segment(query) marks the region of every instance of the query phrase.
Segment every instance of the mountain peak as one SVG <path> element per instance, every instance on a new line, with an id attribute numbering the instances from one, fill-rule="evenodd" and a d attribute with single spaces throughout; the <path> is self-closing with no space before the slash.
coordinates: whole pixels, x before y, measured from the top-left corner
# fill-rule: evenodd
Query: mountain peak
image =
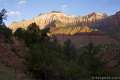
<path id="1" fill-rule="evenodd" d="M 120 15 L 120 11 L 119 11 L 115 13 L 117 14 L 115 15 Z"/>
<path id="2" fill-rule="evenodd" d="M 81 17 L 77 16 L 74 16 L 68 15 L 62 12 L 58 11 L 51 11 L 51 12 L 40 14 L 41 15 L 34 17 L 32 20 L 28 21 L 30 20 L 26 20 L 21 22 L 16 23 L 13 25 L 12 23 L 10 26 L 11 28 L 15 28 L 19 27 L 17 28 L 29 25 L 31 23 L 35 23 L 41 28 L 39 29 L 43 29 L 54 21 L 57 20 L 61 22 L 62 24 L 72 26 L 89 26 L 94 23 L 96 23 L 94 22 L 102 19 L 105 18 L 103 13 L 98 13 L 94 12 L 86 16 Z M 15 24 L 17 25 L 15 26 L 14 27 Z M 57 27 L 59 27 L 58 25 Z"/>
<path id="3" fill-rule="evenodd" d="M 93 13 L 87 15 L 92 16 L 107 16 L 107 14 L 106 13 L 96 12 L 91 12 Z"/>
<path id="4" fill-rule="evenodd" d="M 49 13 L 62 13 L 64 12 L 58 11 L 52 11 Z"/>

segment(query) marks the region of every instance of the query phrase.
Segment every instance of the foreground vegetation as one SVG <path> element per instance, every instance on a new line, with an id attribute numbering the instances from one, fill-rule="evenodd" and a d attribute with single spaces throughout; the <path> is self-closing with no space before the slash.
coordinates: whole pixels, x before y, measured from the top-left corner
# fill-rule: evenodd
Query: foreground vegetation
<path id="1" fill-rule="evenodd" d="M 36 24 L 34 23 L 30 25 L 29 25 L 27 29 L 28 30 L 25 30 L 21 28 L 18 29 L 12 34 L 11 30 L 6 27 L 0 27 L 0 34 L 4 35 L 7 43 L 11 43 L 13 37 L 17 40 L 19 40 L 24 41 L 26 46 L 29 50 L 29 52 L 23 57 L 21 57 L 25 60 L 24 65 L 26 67 L 26 71 L 25 69 L 24 73 L 29 76 L 33 79 L 38 80 L 78 80 L 83 79 L 81 80 L 91 79 L 92 76 L 104 76 L 113 75 L 113 73 L 105 70 L 103 66 L 106 64 L 97 57 L 95 56 L 98 55 L 101 51 L 102 50 L 106 48 L 104 47 L 109 48 L 104 45 L 105 46 L 96 45 L 96 46 L 92 43 L 90 43 L 87 45 L 78 49 L 77 50 L 73 44 L 72 44 L 70 40 L 65 41 L 62 46 L 56 38 L 52 38 L 47 35 L 47 34 L 49 31 L 49 29 L 40 30 Z"/>
<path id="2" fill-rule="evenodd" d="M 14 35 L 17 39 L 21 39 L 25 41 L 26 44 L 30 51 L 28 52 L 30 53 L 25 56 L 27 71 L 27 75 L 29 75 L 33 78 L 37 80 L 72 80 L 89 79 L 93 76 L 101 76 L 112 75 L 112 73 L 111 72 L 107 72 L 103 67 L 104 63 L 99 59 L 95 56 L 101 51 L 104 46 L 99 46 L 101 45 L 96 46 L 92 43 L 89 43 L 89 44 L 85 46 L 80 48 L 81 49 L 76 49 L 74 45 L 72 44 L 70 40 L 65 41 L 63 45 L 61 45 L 58 40 L 54 38 L 50 38 L 47 34 L 49 31 L 49 29 L 41 30 L 39 30 L 38 26 L 34 23 L 29 26 L 28 26 L 27 30 L 25 30 L 21 28 L 17 29 Z"/>

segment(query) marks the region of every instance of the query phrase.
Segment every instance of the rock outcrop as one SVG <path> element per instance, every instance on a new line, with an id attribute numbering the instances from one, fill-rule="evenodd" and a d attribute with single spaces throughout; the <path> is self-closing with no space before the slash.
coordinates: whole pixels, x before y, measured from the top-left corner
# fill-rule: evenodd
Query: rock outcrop
<path id="1" fill-rule="evenodd" d="M 120 40 L 120 11 L 115 14 L 104 19 L 100 21 L 95 24 L 95 27 L 102 31 L 106 32 L 109 36 L 110 35 L 115 38 L 119 40 Z"/>
<path id="2" fill-rule="evenodd" d="M 85 16 L 73 16 L 67 15 L 61 12 L 51 11 L 53 12 L 45 13 L 46 14 L 41 14 L 38 16 L 37 16 L 30 20 L 25 20 L 20 22 L 16 22 L 12 23 L 9 27 L 13 30 L 15 31 L 17 28 L 26 28 L 29 24 L 34 23 L 35 23 L 41 28 L 39 29 L 43 29 L 47 27 L 49 27 L 47 26 L 55 21 L 57 21 L 61 22 L 64 26 L 68 25 L 66 26 L 73 26 L 71 27 L 76 26 L 80 26 L 78 27 L 83 26 L 90 26 L 98 21 L 107 17 L 107 15 L 102 13 L 96 13 L 94 12 Z M 61 26 L 56 26 L 59 27 Z"/>

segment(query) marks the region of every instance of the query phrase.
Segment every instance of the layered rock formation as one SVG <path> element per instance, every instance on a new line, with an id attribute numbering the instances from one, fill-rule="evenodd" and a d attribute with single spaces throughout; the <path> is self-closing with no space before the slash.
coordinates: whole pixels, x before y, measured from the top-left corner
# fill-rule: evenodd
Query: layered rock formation
<path id="1" fill-rule="evenodd" d="M 71 27 L 76 26 L 80 26 L 78 27 L 85 26 L 90 26 L 102 19 L 105 19 L 103 18 L 107 17 L 107 15 L 102 13 L 96 13 L 94 12 L 85 16 L 73 16 L 67 15 L 61 12 L 53 11 L 48 13 L 42 14 L 41 14 L 38 16 L 37 16 L 30 20 L 20 21 L 22 22 L 16 22 L 11 24 L 10 27 L 12 30 L 16 30 L 18 28 L 26 28 L 29 24 L 34 23 L 35 23 L 41 28 L 39 29 L 43 29 L 47 27 L 51 27 L 47 25 L 49 25 L 53 23 L 54 21 L 58 21 L 62 23 L 64 27 L 65 26 L 73 26 Z M 56 27 L 60 27 L 62 26 L 58 26 Z"/>
<path id="2" fill-rule="evenodd" d="M 82 33 L 86 32 L 86 33 L 90 32 L 97 31 L 97 29 L 91 29 L 90 27 L 86 26 L 82 27 L 63 27 L 53 28 L 51 29 L 49 34 L 52 35 L 52 36 L 61 34 L 62 35 L 74 35 L 78 33 Z"/>
<path id="3" fill-rule="evenodd" d="M 101 30 L 107 33 L 113 37 L 119 40 L 120 40 L 120 11 L 118 12 L 117 13 L 102 20 L 96 23 L 95 26 L 96 27 Z"/>
<path id="4" fill-rule="evenodd" d="M 28 25 L 32 24 L 30 23 L 35 23 L 41 28 L 39 29 L 43 29 L 47 27 L 50 27 L 50 33 L 48 34 L 53 35 L 67 35 L 69 36 L 74 35 L 80 33 L 86 33 L 84 34 L 91 32 L 102 31 L 106 36 L 106 32 L 107 33 L 111 36 L 115 38 L 120 40 L 120 32 L 119 34 L 120 30 L 120 12 L 118 12 L 114 15 L 110 16 L 105 15 L 107 14 L 100 13 L 96 13 L 94 12 L 85 16 L 73 16 L 67 15 L 61 12 L 59 12 L 53 11 L 48 13 L 37 15 L 39 16 L 32 18 L 34 19 L 29 20 L 25 20 L 21 22 L 12 23 L 10 26 L 11 29 L 15 31 L 18 28 L 24 28 L 26 29 Z M 96 35 L 95 35 L 96 37 L 100 35 Z M 97 33 L 99 34 L 99 32 Z"/>

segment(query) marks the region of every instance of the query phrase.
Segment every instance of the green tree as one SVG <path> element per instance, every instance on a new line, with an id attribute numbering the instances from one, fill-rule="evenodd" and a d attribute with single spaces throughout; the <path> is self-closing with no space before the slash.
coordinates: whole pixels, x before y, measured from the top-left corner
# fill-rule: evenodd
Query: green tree
<path id="1" fill-rule="evenodd" d="M 4 27 L 0 27 L 0 35 L 4 36 L 6 42 L 7 42 L 11 41 L 12 37 L 12 30 L 8 28 L 4 25 Z"/>
<path id="2" fill-rule="evenodd" d="M 100 61 L 96 56 L 100 51 L 101 50 L 99 46 L 94 46 L 94 44 L 93 43 L 89 43 L 88 45 L 80 49 L 80 53 L 79 62 L 78 64 L 83 66 L 81 67 L 84 67 L 84 71 L 86 71 L 85 75 L 89 77 L 93 76 L 102 75 L 104 71 L 103 66 L 103 62 Z"/>
<path id="3" fill-rule="evenodd" d="M 6 13 L 7 13 L 6 9 L 2 9 L 0 13 L 0 25 L 4 25 L 3 20 L 5 20 L 7 17 Z"/>
<path id="4" fill-rule="evenodd" d="M 40 31 L 39 26 L 36 25 L 36 23 L 31 23 L 33 24 L 30 24 L 25 32 L 25 37 L 26 35 L 25 39 L 24 39 L 28 46 L 29 45 L 33 43 L 36 43 L 40 41 Z"/>
<path id="5" fill-rule="evenodd" d="M 35 23 L 33 23 L 29 25 L 27 29 L 28 32 L 33 33 L 38 33 L 40 31 L 39 26 Z"/>
<path id="6" fill-rule="evenodd" d="M 12 30 L 8 28 L 7 27 L 4 23 L 3 20 L 6 20 L 7 16 L 6 13 L 7 13 L 6 9 L 2 9 L 0 12 L 0 35 L 3 36 L 4 36 L 6 42 L 10 42 L 11 40 L 12 34 Z"/>
<path id="7" fill-rule="evenodd" d="M 18 37 L 20 39 L 24 39 L 26 37 L 25 34 L 25 29 L 21 28 L 19 28 L 14 32 L 14 36 Z"/>
<path id="8" fill-rule="evenodd" d="M 74 46 L 71 42 L 70 40 L 66 40 L 64 43 L 63 52 L 65 54 L 67 59 L 70 60 L 75 59 L 76 55 L 77 51 L 76 53 L 76 48 Z"/>
<path id="9" fill-rule="evenodd" d="M 35 44 L 35 43 L 30 46 L 30 50 L 31 50 L 27 57 L 27 61 L 26 64 L 27 62 L 27 67 L 29 74 L 31 74 L 33 78 L 43 80 L 56 80 L 55 76 L 56 77 L 58 78 L 61 73 L 61 67 L 59 67 L 63 64 L 61 64 L 62 60 L 61 58 L 62 56 L 58 50 L 57 51 L 55 47 L 52 46 L 55 44 L 51 44 L 54 42 L 45 42 L 47 41 L 44 42 Z M 57 72 L 57 76 L 56 74 Z"/>

